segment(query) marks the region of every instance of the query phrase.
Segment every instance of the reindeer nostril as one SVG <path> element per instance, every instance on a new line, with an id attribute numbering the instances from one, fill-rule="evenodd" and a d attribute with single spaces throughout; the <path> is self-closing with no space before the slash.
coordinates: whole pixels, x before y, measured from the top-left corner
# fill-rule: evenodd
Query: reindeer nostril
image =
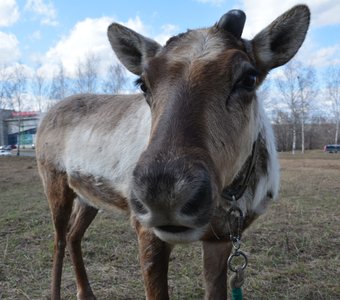
<path id="1" fill-rule="evenodd" d="M 193 197 L 186 203 L 185 204 L 181 210 L 181 213 L 188 215 L 197 215 L 201 210 L 206 208 L 209 203 L 208 203 L 211 198 L 211 191 L 210 184 L 203 184 L 197 191 Z"/>

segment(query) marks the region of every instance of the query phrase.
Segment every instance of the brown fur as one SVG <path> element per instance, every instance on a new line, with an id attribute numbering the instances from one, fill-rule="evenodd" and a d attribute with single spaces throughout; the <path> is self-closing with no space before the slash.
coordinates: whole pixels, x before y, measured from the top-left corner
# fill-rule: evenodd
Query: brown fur
<path id="1" fill-rule="evenodd" d="M 226 292 L 227 288 L 227 262 L 230 251 L 231 253 L 232 246 L 231 242 L 222 240 L 224 241 L 203 241 L 203 258 L 204 274 L 204 278 L 206 293 L 205 298 L 210 299 L 227 300 L 227 294 Z"/>
<path id="2" fill-rule="evenodd" d="M 68 181 L 70 186 L 80 195 L 84 196 L 85 199 L 91 199 L 94 205 L 95 203 L 99 207 L 102 205 L 109 205 L 109 207 L 114 206 L 124 211 L 129 211 L 128 200 L 112 187 L 108 181 L 102 178 L 95 178 L 94 176 L 81 174 L 79 172 L 75 172 L 71 174 L 70 173 Z"/>
<path id="3" fill-rule="evenodd" d="M 140 261 L 145 284 L 145 289 L 148 296 L 148 300 L 155 300 L 159 299 L 165 300 L 169 299 L 168 292 L 168 284 L 167 280 L 168 268 L 168 263 L 172 247 L 172 246 L 160 240 L 149 230 L 139 224 L 140 223 L 133 218 L 133 224 L 137 233 L 138 237 Z"/>
<path id="4" fill-rule="evenodd" d="M 52 166 L 40 164 L 38 163 L 39 172 L 43 180 L 45 192 L 47 196 L 55 227 L 54 248 L 53 264 L 52 285 L 52 297 L 55 299 L 60 299 L 60 291 L 62 268 L 62 264 L 65 252 L 66 240 L 66 236 L 68 227 L 68 223 L 72 210 L 73 201 L 75 197 L 74 193 L 67 184 L 67 179 L 66 174 L 55 170 Z"/>

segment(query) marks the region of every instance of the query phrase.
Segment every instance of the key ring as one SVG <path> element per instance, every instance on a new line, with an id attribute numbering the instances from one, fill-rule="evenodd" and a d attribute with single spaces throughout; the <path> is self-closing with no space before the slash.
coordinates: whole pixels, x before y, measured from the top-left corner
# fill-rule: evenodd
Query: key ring
<path id="1" fill-rule="evenodd" d="M 241 256 L 243 258 L 244 262 L 241 267 L 241 270 L 243 270 L 247 267 L 248 261 L 248 259 L 245 253 L 239 250 L 236 250 L 233 254 L 229 256 L 228 261 L 227 260 L 228 267 L 231 271 L 236 273 L 238 269 L 233 267 L 232 262 L 235 257 L 239 257 Z"/>

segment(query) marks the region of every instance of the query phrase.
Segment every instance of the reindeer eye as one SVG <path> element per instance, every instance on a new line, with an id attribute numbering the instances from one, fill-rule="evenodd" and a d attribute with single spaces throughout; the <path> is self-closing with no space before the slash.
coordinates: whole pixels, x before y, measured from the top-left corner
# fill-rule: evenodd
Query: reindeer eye
<path id="1" fill-rule="evenodd" d="M 147 93 L 147 89 L 148 91 L 146 84 L 142 82 L 140 85 L 140 89 L 143 93 Z"/>
<path id="2" fill-rule="evenodd" d="M 145 83 L 142 78 L 138 78 L 135 82 L 135 85 L 139 87 L 140 89 L 144 94 L 147 93 L 148 89 Z"/>
<path id="3" fill-rule="evenodd" d="M 256 86 L 257 82 L 257 72 L 254 70 L 251 71 L 246 73 L 240 80 L 237 84 L 238 88 L 242 88 L 250 92 L 254 90 Z"/>

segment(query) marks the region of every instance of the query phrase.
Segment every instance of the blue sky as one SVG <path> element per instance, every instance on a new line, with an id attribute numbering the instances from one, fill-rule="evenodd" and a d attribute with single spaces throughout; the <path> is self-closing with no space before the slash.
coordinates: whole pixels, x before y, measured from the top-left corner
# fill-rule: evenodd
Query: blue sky
<path id="1" fill-rule="evenodd" d="M 114 21 L 122 23 L 141 33 L 164 43 L 168 37 L 191 28 L 211 26 L 227 11 L 234 8 L 243 9 L 248 15 L 243 37 L 250 38 L 290 7 L 301 2 L 294 0 L 264 0 L 260 1 L 250 0 L 174 0 L 170 1 L 104 0 L 89 1 L 73 0 L 0 0 L 0 65 L 8 65 L 19 63 L 26 65 L 30 70 L 38 67 L 41 72 L 51 75 L 57 63 L 62 61 L 68 73 L 72 74 L 76 64 L 80 61 L 89 53 L 93 53 L 104 61 L 115 60 L 106 37 L 106 29 L 109 24 Z M 300 52 L 299 59 L 320 69 L 336 64 L 340 64 L 340 0 L 311 0 L 305 2 L 312 9 L 312 23 L 307 39 Z"/>

